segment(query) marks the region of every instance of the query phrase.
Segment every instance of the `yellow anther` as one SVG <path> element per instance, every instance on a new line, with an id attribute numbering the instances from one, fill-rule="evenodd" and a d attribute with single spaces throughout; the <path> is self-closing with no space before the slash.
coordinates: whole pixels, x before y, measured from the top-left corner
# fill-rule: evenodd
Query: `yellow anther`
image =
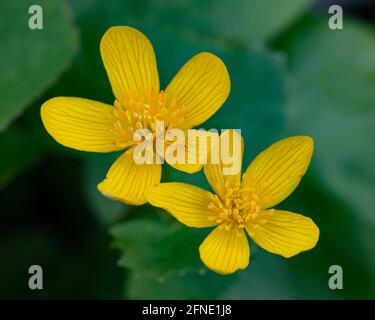
<path id="1" fill-rule="evenodd" d="M 136 130 L 144 128 L 149 129 L 155 133 L 157 130 L 169 128 L 177 126 L 183 122 L 183 108 L 178 107 L 176 98 L 174 97 L 168 99 L 164 91 L 159 92 L 158 88 L 153 88 L 148 93 L 140 92 L 129 92 L 120 99 L 114 101 L 113 114 L 117 120 L 114 123 L 113 127 L 114 133 L 118 135 L 120 141 L 125 139 L 125 134 L 127 139 L 131 139 L 132 135 Z M 163 121 L 165 128 L 157 128 L 156 126 L 157 120 Z"/>
<path id="2" fill-rule="evenodd" d="M 261 208 L 257 203 L 259 199 L 258 195 L 254 193 L 254 188 L 251 187 L 241 188 L 239 183 L 237 182 L 234 187 L 229 180 L 226 180 L 224 185 L 218 182 L 214 185 L 214 189 L 221 192 L 222 197 L 221 199 L 216 195 L 208 193 L 210 198 L 213 201 L 209 204 L 208 208 L 218 214 L 215 221 L 219 224 L 220 229 L 231 230 L 233 224 L 240 235 L 242 233 L 241 229 L 246 227 L 250 235 L 254 235 L 255 229 L 262 229 L 261 225 L 267 224 L 267 220 L 262 218 L 260 215 Z"/>

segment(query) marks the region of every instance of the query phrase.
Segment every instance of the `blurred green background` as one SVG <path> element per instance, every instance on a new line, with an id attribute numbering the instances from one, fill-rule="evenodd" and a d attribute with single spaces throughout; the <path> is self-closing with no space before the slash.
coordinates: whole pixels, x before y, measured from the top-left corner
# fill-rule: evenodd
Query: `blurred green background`
<path id="1" fill-rule="evenodd" d="M 373 199 L 375 194 L 375 7 L 373 1 L 251 0 L 110 0 L 106 1 L 92 0 L 17 0 L 0 2 L 0 292 L 0 298 L 67 298 L 108 299 L 112 298 L 273 299 L 375 299 L 375 216 Z M 71 150 L 58 145 L 46 132 L 41 123 L 39 112 L 41 103 L 54 96 L 77 96 L 112 103 L 113 97 L 99 54 L 99 42 L 106 29 L 114 25 L 132 25 L 150 37 L 156 52 L 161 81 L 163 88 L 188 58 L 201 51 L 211 51 L 223 59 L 230 72 L 232 88 L 229 100 L 203 127 L 208 128 L 240 128 L 245 139 L 245 167 L 259 151 L 281 138 L 294 134 L 308 134 L 314 138 L 316 148 L 311 167 L 296 192 L 278 207 L 301 213 L 314 219 L 322 233 L 315 249 L 288 260 L 264 251 L 251 243 L 252 260 L 248 269 L 230 276 L 219 276 L 204 268 L 198 257 L 198 246 L 208 231 L 189 229 L 177 223 L 161 210 L 149 206 L 133 207 L 110 201 L 99 194 L 96 187 L 118 154 L 92 154 Z M 163 171 L 163 181 L 179 180 L 206 186 L 203 174 L 187 175 L 168 168 Z M 328 7 L 332 4 L 342 5 L 344 12 L 344 30 L 328 29 Z M 44 272 L 44 290 L 28 289 L 28 267 L 34 264 L 42 265 Z M 33 4 L 42 5 L 44 15 L 44 30 L 28 29 L 28 7 Z M 330 290 L 328 286 L 330 265 L 339 265 L 343 267 L 344 290 Z"/>

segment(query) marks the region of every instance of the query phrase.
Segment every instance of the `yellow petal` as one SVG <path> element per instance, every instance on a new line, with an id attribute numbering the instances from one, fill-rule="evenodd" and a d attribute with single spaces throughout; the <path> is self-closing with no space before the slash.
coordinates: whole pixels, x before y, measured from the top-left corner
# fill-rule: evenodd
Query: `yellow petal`
<path id="1" fill-rule="evenodd" d="M 203 130 L 189 129 L 183 130 L 184 134 L 183 137 L 170 141 L 170 137 L 166 142 L 163 156 L 165 161 L 171 166 L 176 169 L 188 173 L 196 173 L 202 169 L 203 165 L 207 163 L 208 155 L 208 151 L 210 147 L 212 136 L 218 137 L 219 134 Z M 175 129 L 167 130 L 166 137 L 168 137 L 169 132 L 174 132 Z M 174 150 L 173 157 L 170 156 Z"/>
<path id="2" fill-rule="evenodd" d="M 214 220 L 210 218 L 214 214 L 208 207 L 211 202 L 210 193 L 207 191 L 191 185 L 182 183 L 162 183 L 158 185 L 150 188 L 146 192 L 146 199 L 154 206 L 159 207 L 164 209 L 174 216 L 178 220 L 185 225 L 198 228 L 214 226 L 218 224 Z"/>
<path id="3" fill-rule="evenodd" d="M 131 27 L 125 26 L 116 26 L 108 29 L 103 36 L 100 45 L 100 50 L 104 65 L 110 81 L 114 95 L 118 100 L 122 99 L 125 93 L 134 92 L 142 92 L 149 93 L 151 89 L 155 89 L 159 90 L 159 80 L 155 55 L 152 45 L 145 35 L 139 31 Z"/>
<path id="4" fill-rule="evenodd" d="M 208 268 L 220 274 L 230 274 L 240 269 L 244 269 L 248 266 L 250 258 L 250 250 L 247 238 L 243 229 L 238 229 L 237 227 L 233 227 L 228 231 L 218 226 L 208 235 L 199 248 L 201 259 Z"/>
<path id="5" fill-rule="evenodd" d="M 204 173 L 209 183 L 216 193 L 224 200 L 226 190 L 240 185 L 243 153 L 244 144 L 241 135 L 235 130 L 231 129 L 223 132 L 220 136 L 220 145 L 218 148 L 218 157 L 219 163 L 215 164 L 208 164 L 204 166 Z M 235 169 L 236 174 L 227 174 L 232 172 L 224 170 L 230 168 Z M 213 159 L 211 154 L 211 161 Z"/>
<path id="6" fill-rule="evenodd" d="M 122 149 L 116 144 L 117 138 L 114 132 L 114 123 L 116 120 L 112 114 L 113 106 L 87 99 L 70 97 L 57 97 L 49 100 L 44 103 L 41 108 L 41 115 L 42 121 L 47 131 L 56 141 L 65 146 L 83 151 L 100 152 L 110 152 Z"/>
<path id="7" fill-rule="evenodd" d="M 139 165 L 134 162 L 133 155 L 134 148 L 131 148 L 117 159 L 108 171 L 106 179 L 98 185 L 99 191 L 105 196 L 111 199 L 124 202 L 124 203 L 134 205 L 141 205 L 146 203 L 145 192 L 146 189 L 160 182 L 161 174 L 161 164 L 145 164 Z"/>
<path id="8" fill-rule="evenodd" d="M 202 169 L 202 165 L 196 164 L 188 164 L 177 163 L 173 164 L 169 164 L 175 169 L 186 173 L 192 174 L 198 172 Z"/>
<path id="9" fill-rule="evenodd" d="M 313 139 L 307 136 L 294 136 L 279 141 L 272 145 L 264 151 L 260 153 L 250 165 L 245 174 L 243 180 L 243 186 L 251 189 L 254 194 L 258 197 L 257 205 L 264 209 L 271 207 L 279 203 L 289 196 L 295 189 L 298 185 L 302 177 L 307 170 L 313 153 Z"/>
<path id="10" fill-rule="evenodd" d="M 230 91 L 230 80 L 228 72 L 223 62 L 216 56 L 207 52 L 203 52 L 195 56 L 184 65 L 176 75 L 168 86 L 166 92 L 168 97 L 175 97 L 178 105 L 184 108 L 184 122 L 178 127 L 185 128 L 191 128 L 204 122 L 212 116 L 222 105 L 226 100 Z"/>
<path id="11" fill-rule="evenodd" d="M 303 251 L 309 250 L 315 247 L 319 237 L 319 229 L 311 219 L 299 214 L 286 211 L 270 209 L 272 210 L 261 211 L 259 215 L 259 224 L 254 226 L 254 222 L 249 223 L 246 227 L 249 234 L 258 245 L 269 252 L 277 254 L 287 258 L 291 257 Z"/>

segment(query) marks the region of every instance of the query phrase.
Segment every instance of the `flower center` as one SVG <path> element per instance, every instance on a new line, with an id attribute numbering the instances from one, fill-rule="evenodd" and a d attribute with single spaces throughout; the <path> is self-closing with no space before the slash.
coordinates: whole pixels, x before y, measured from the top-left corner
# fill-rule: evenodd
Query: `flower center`
<path id="1" fill-rule="evenodd" d="M 115 100 L 114 104 L 113 113 L 116 119 L 113 130 L 118 137 L 116 144 L 124 148 L 136 143 L 133 140 L 134 133 L 139 129 L 148 129 L 154 134 L 157 132 L 156 121 L 163 121 L 165 127 L 157 129 L 166 130 L 179 126 L 184 120 L 183 114 L 185 109 L 177 106 L 176 99 L 175 97 L 168 98 L 164 91 L 159 92 L 157 88 L 153 88 L 148 93 L 140 92 L 131 92 L 125 95 L 119 100 Z"/>
<path id="2" fill-rule="evenodd" d="M 225 187 L 224 196 L 222 197 L 209 193 L 211 200 L 211 202 L 208 207 L 215 214 L 207 218 L 211 221 L 214 221 L 219 224 L 219 227 L 228 231 L 234 226 L 239 231 L 245 227 L 251 236 L 257 228 L 261 228 L 261 224 L 268 222 L 260 216 L 260 207 L 257 203 L 258 197 L 251 188 L 241 188 L 241 183 L 238 183 L 234 186 L 229 186 L 228 181 Z M 238 234 L 243 234 L 239 232 Z"/>

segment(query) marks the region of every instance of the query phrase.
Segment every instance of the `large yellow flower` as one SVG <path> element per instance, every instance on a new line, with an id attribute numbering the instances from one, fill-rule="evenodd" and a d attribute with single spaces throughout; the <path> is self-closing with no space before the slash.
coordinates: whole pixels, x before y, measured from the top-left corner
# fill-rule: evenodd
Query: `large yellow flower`
<path id="1" fill-rule="evenodd" d="M 129 149 L 115 161 L 110 169 L 105 180 L 98 185 L 98 189 L 105 195 L 113 199 L 122 201 L 127 204 L 140 205 L 146 202 L 144 195 L 145 189 L 160 182 L 161 172 L 161 164 L 137 165 L 133 160 L 133 152 L 138 142 L 133 141 L 133 133 L 140 128 L 150 129 L 155 136 L 157 120 L 165 122 L 165 130 L 177 128 L 186 130 L 202 123 L 212 116 L 227 99 L 230 89 L 230 79 L 224 63 L 215 55 L 204 52 L 196 55 L 183 66 L 164 91 L 160 91 L 157 67 L 154 51 L 150 41 L 139 31 L 130 27 L 111 27 L 104 35 L 100 44 L 100 51 L 112 88 L 115 98 L 114 106 L 82 98 L 66 97 L 56 97 L 45 102 L 41 109 L 41 115 L 44 126 L 52 137 L 62 145 L 82 151 L 99 152 L 108 152 Z M 191 173 L 198 171 L 203 167 L 201 165 L 175 164 L 176 169 Z"/>
<path id="2" fill-rule="evenodd" d="M 146 190 L 146 198 L 151 204 L 166 210 L 182 223 L 188 226 L 197 228 L 210 227 L 215 227 L 200 246 L 200 256 L 205 265 L 212 270 L 221 274 L 229 274 L 248 266 L 250 259 L 250 250 L 245 230 L 252 239 L 261 247 L 271 252 L 288 258 L 314 247 L 319 239 L 319 230 L 312 220 L 299 214 L 270 208 L 287 198 L 295 189 L 308 168 L 313 150 L 313 140 L 306 136 L 294 136 L 277 142 L 258 155 L 248 168 L 241 178 L 241 174 L 228 176 L 222 174 L 223 163 L 204 165 L 204 171 L 207 179 L 216 194 L 207 191 L 192 185 L 181 183 L 163 183 Z"/>

